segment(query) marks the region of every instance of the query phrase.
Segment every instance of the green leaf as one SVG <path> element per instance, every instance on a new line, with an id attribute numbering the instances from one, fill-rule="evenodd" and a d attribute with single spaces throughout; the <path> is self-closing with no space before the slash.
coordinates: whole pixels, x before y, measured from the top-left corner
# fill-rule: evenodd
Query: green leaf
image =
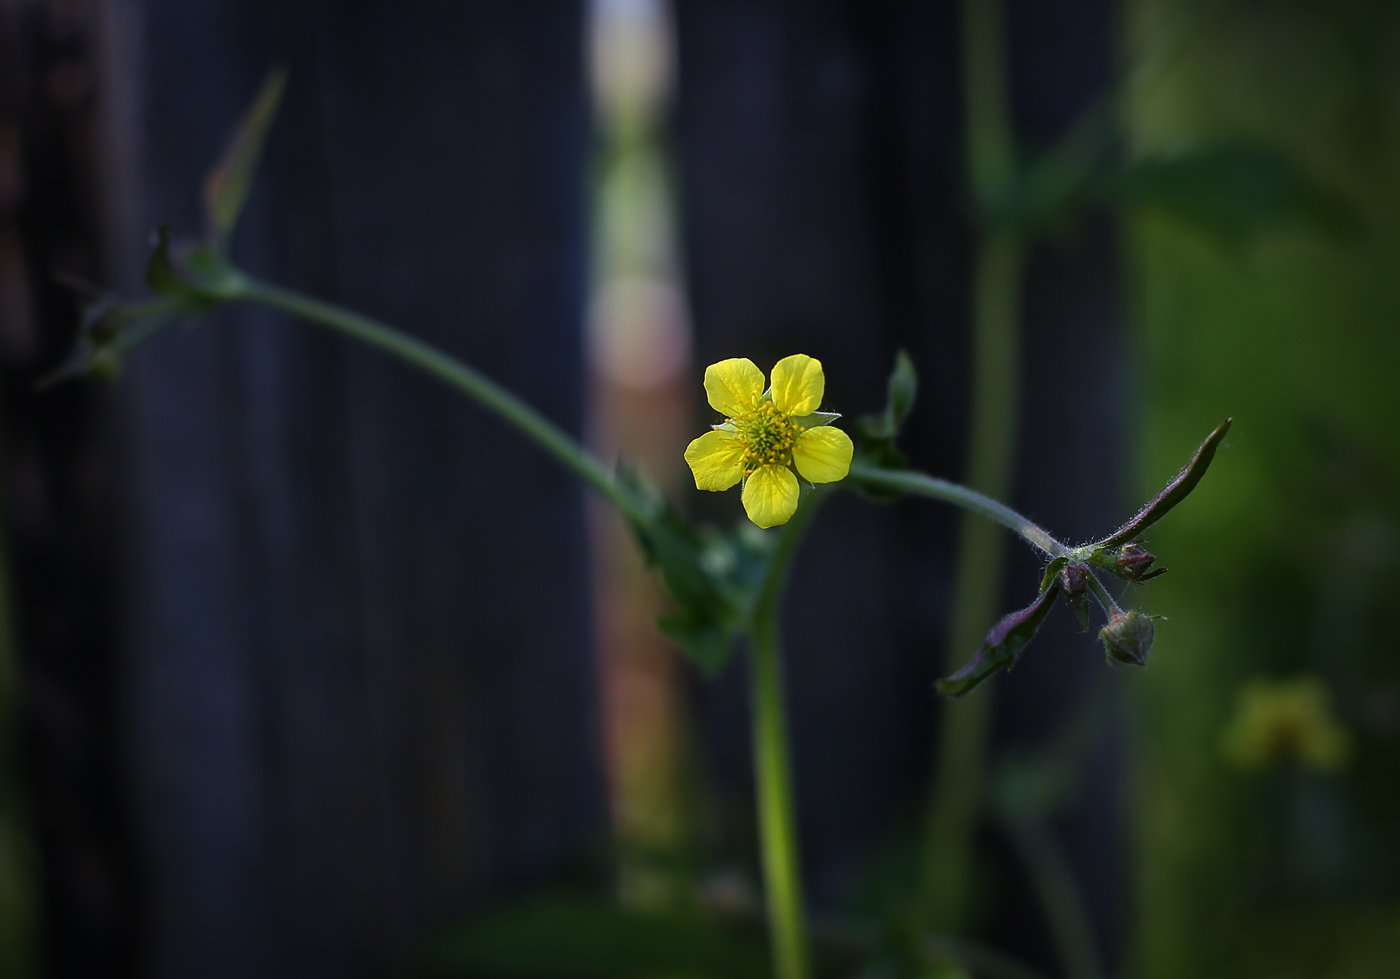
<path id="1" fill-rule="evenodd" d="M 454 928 L 431 947 L 423 962 L 428 976 L 487 976 L 499 979 L 626 979 L 659 976 L 714 977 L 718 979 L 762 979 L 768 975 L 767 950 L 761 934 L 744 931 L 699 914 L 668 914 L 627 911 L 606 903 L 579 898 L 554 897 L 494 910 Z"/>
<path id="2" fill-rule="evenodd" d="M 902 469 L 907 467 L 907 457 L 895 446 L 895 441 L 914 404 L 917 391 L 917 377 L 912 360 L 905 351 L 901 350 L 896 353 L 895 363 L 887 383 L 887 402 L 882 414 L 862 416 L 856 420 L 852 432 L 856 445 L 856 455 L 864 464 L 887 469 Z M 885 487 L 868 485 L 854 480 L 849 482 L 849 487 L 874 502 L 887 502 L 900 498 L 904 493 Z"/>
<path id="3" fill-rule="evenodd" d="M 1130 520 L 1111 535 L 1095 544 L 1096 549 L 1090 560 L 1109 570 L 1115 570 L 1110 564 L 1104 564 L 1099 560 L 1106 549 L 1127 543 L 1158 521 L 1190 494 L 1208 469 L 1219 445 L 1232 426 L 1232 418 L 1226 418 L 1201 444 L 1185 467 L 1146 505 Z"/>
<path id="4" fill-rule="evenodd" d="M 1040 591 L 1043 592 L 1052 584 L 1059 573 L 1068 563 L 1068 558 L 1062 556 L 1054 559 L 1048 564 L 1044 573 L 1040 587 Z"/>
<path id="5" fill-rule="evenodd" d="M 1114 195 L 1128 205 L 1164 213 L 1224 240 L 1241 240 L 1267 228 L 1303 223 L 1336 233 L 1349 231 L 1358 219 L 1349 205 L 1308 177 L 1283 153 L 1264 147 L 1240 146 L 1213 146 L 1170 158 L 1155 157 L 1140 161 L 1122 172 L 1111 189 Z"/>
<path id="6" fill-rule="evenodd" d="M 268 74 L 257 96 L 232 136 L 220 161 L 207 176 L 204 185 L 204 203 L 210 234 L 216 249 L 221 250 L 234 229 L 244 206 L 260 159 L 268 132 L 275 117 L 285 89 L 287 74 L 282 67 L 274 67 Z"/>
<path id="7" fill-rule="evenodd" d="M 912 411 L 917 393 L 917 376 L 912 360 L 906 351 L 900 349 L 896 354 L 895 364 L 887 382 L 887 403 L 885 414 L 891 437 L 896 435 Z"/>
<path id="8" fill-rule="evenodd" d="M 735 637 L 743 621 L 742 610 L 747 578 L 754 573 L 755 555 L 746 538 L 701 533 L 671 507 L 665 497 L 636 472 L 620 465 L 615 476 L 619 484 L 637 500 L 645 518 L 630 522 L 632 532 L 648 562 L 657 567 L 674 608 L 658 619 L 658 627 L 707 675 L 713 675 L 723 668 L 733 651 Z"/>
<path id="9" fill-rule="evenodd" d="M 940 694 L 950 697 L 961 697 L 1000 669 L 1013 666 L 1021 651 L 1034 637 L 1041 623 L 1053 605 L 1060 589 L 1058 579 L 1052 579 L 1051 583 L 1030 606 L 1006 615 L 993 626 L 973 659 L 955 674 L 937 681 L 935 687 Z"/>

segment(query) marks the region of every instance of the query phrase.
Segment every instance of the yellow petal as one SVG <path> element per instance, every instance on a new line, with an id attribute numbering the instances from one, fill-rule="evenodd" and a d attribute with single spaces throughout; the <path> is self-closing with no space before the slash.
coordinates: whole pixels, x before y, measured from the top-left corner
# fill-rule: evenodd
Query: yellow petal
<path id="1" fill-rule="evenodd" d="M 812 483 L 827 483 L 841 480 L 847 475 L 853 454 L 853 442 L 844 431 L 830 426 L 821 426 L 805 430 L 798 438 L 793 448 L 793 462 L 802 477 Z"/>
<path id="2" fill-rule="evenodd" d="M 782 359 L 772 370 L 772 401 L 778 409 L 786 413 L 799 416 L 810 414 L 820 406 L 824 393 L 824 373 L 820 361 L 806 355 L 796 354 Z"/>
<path id="3" fill-rule="evenodd" d="M 684 455 L 693 472 L 697 488 L 702 490 L 719 491 L 727 490 L 741 480 L 744 451 L 743 442 L 736 436 L 716 431 L 712 431 L 692 441 L 687 448 Z"/>
<path id="4" fill-rule="evenodd" d="M 754 407 L 764 389 L 764 375 L 748 358 L 731 358 L 709 366 L 705 371 L 704 384 L 709 404 L 712 408 L 731 417 L 743 410 Z"/>
<path id="5" fill-rule="evenodd" d="M 749 475 L 744 485 L 742 501 L 749 518 L 760 528 L 767 528 L 786 523 L 796 510 L 800 495 L 799 483 L 793 473 L 784 466 L 769 465 L 760 467 Z"/>

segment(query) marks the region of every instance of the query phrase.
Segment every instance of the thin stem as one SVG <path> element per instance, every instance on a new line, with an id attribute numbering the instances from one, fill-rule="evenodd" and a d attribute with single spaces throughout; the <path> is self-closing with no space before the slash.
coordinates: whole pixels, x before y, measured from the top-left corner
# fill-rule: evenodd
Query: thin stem
<path id="1" fill-rule="evenodd" d="M 779 640 L 781 599 L 794 551 L 808 522 L 828 492 L 824 486 L 811 493 L 783 529 L 772 554 L 752 612 L 750 631 L 754 766 L 764 882 L 776 979 L 805 979 L 809 974 L 807 927 L 802 894 L 793 784 Z"/>
<path id="2" fill-rule="evenodd" d="M 246 278 L 234 298 L 273 307 L 340 332 L 389 353 L 450 385 L 500 417 L 576 473 L 582 480 L 612 503 L 627 518 L 639 521 L 647 519 L 638 502 L 620 488 L 601 463 L 558 426 L 503 387 L 470 366 L 417 339 L 363 315 L 277 286 Z"/>
<path id="3" fill-rule="evenodd" d="M 1099 579 L 1092 569 L 1087 578 L 1089 588 L 1105 612 L 1110 618 L 1116 614 L 1123 614 L 1123 611 Z"/>
<path id="4" fill-rule="evenodd" d="M 1054 558 L 1069 554 L 1071 549 L 1030 520 L 1004 504 L 965 486 L 915 471 L 886 469 L 854 463 L 850 468 L 850 475 L 864 482 L 938 499 L 974 512 L 1011 530 L 1049 557 Z"/>

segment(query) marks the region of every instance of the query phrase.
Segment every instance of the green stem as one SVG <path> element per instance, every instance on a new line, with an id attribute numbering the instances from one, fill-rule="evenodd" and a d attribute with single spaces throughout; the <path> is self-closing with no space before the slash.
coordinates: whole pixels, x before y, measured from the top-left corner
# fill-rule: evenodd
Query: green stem
<path id="1" fill-rule="evenodd" d="M 776 979 L 805 979 L 809 974 L 807 926 L 802 894 L 794 793 L 781 662 L 780 629 L 781 599 L 792 557 L 803 531 L 829 490 L 821 486 L 805 499 L 792 519 L 783 528 L 771 556 L 750 618 L 751 681 L 754 769 L 765 892 Z"/>
<path id="2" fill-rule="evenodd" d="M 964 0 L 962 4 L 967 178 L 980 211 L 983 227 L 975 258 L 973 290 L 973 371 L 971 425 L 967 483 L 972 489 L 995 499 L 1010 497 L 1019 405 L 1020 345 L 1020 282 L 1024 253 L 1023 234 L 1003 220 L 1002 205 L 1016 169 L 1006 88 L 1006 66 L 1001 4 L 995 0 Z M 945 707 L 936 753 L 936 781 L 926 822 L 921 887 L 922 906 L 928 925 L 938 931 L 960 931 L 971 875 L 974 830 L 982 801 L 992 700 L 987 686 Z M 965 514 L 962 522 L 952 620 L 946 654 L 949 674 L 980 642 L 987 624 L 997 617 L 1006 549 L 999 529 Z"/>
<path id="3" fill-rule="evenodd" d="M 886 469 L 857 463 L 850 466 L 850 476 L 867 483 L 942 500 L 968 510 L 1011 530 L 1049 557 L 1054 558 L 1070 554 L 1072 549 L 1053 537 L 1048 532 L 1014 510 L 998 501 L 965 486 L 915 471 Z"/>
<path id="4" fill-rule="evenodd" d="M 1099 579 L 1096 573 L 1091 569 L 1087 579 L 1089 588 L 1104 611 L 1110 618 L 1116 614 L 1123 614 L 1123 611 Z"/>
<path id="5" fill-rule="evenodd" d="M 639 522 L 647 519 L 638 502 L 621 489 L 602 464 L 555 424 L 507 390 L 472 367 L 396 329 L 346 309 L 277 286 L 244 278 L 233 299 L 266 305 L 338 331 L 384 351 L 428 373 L 475 400 L 543 448 L 614 505 L 625 517 Z"/>

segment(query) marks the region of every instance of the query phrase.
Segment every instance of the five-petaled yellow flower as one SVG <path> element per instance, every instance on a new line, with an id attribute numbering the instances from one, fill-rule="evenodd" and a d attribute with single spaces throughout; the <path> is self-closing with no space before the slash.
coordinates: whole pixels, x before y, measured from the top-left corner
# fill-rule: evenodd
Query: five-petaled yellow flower
<path id="1" fill-rule="evenodd" d="M 742 501 L 749 518 L 762 529 L 786 523 L 797 509 L 800 493 L 798 475 L 811 484 L 839 481 L 847 475 L 854 450 L 848 434 L 829 425 L 840 415 L 816 411 L 824 395 L 824 373 L 819 360 L 798 353 L 780 360 L 772 371 L 772 385 L 766 392 L 764 374 L 747 358 L 732 358 L 707 367 L 704 380 L 709 405 L 726 416 L 726 421 L 690 443 L 685 453 L 699 490 L 724 491 L 743 481 Z"/>

